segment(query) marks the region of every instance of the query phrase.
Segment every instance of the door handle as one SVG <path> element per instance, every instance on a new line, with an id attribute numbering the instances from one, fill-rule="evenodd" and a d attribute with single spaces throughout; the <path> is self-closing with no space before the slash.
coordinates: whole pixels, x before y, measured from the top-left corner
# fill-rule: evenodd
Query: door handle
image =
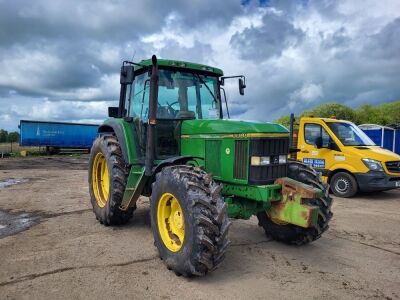
<path id="1" fill-rule="evenodd" d="M 309 153 L 309 151 L 307 150 L 303 150 L 300 152 L 305 153 Z"/>

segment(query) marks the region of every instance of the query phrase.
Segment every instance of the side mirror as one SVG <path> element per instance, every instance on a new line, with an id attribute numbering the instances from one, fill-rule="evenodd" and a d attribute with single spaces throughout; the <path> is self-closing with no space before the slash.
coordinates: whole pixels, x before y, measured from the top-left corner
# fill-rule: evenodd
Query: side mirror
<path id="1" fill-rule="evenodd" d="M 317 137 L 314 142 L 314 146 L 318 149 L 322 148 L 323 144 L 323 142 L 322 137 Z"/>
<path id="2" fill-rule="evenodd" d="M 245 84 L 243 79 L 241 78 L 239 78 L 239 91 L 240 95 L 244 95 L 244 89 L 246 88 L 246 84 Z"/>
<path id="3" fill-rule="evenodd" d="M 131 65 L 124 65 L 121 67 L 120 80 L 120 84 L 123 85 L 132 84 L 132 83 L 134 79 L 134 67 Z"/>
<path id="4" fill-rule="evenodd" d="M 108 116 L 110 117 L 117 118 L 118 116 L 119 107 L 108 107 Z"/>

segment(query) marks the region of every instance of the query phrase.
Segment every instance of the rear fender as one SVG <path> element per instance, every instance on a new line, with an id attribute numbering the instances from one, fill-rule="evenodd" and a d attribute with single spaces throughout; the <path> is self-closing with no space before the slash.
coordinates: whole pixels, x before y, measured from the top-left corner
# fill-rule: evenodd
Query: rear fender
<path id="1" fill-rule="evenodd" d="M 123 157 L 126 164 L 131 165 L 138 162 L 138 160 L 141 156 L 140 150 L 138 144 L 138 138 L 134 126 L 130 123 L 125 122 L 119 119 L 109 119 L 99 127 L 98 134 L 111 133 L 115 134 L 119 142 Z"/>

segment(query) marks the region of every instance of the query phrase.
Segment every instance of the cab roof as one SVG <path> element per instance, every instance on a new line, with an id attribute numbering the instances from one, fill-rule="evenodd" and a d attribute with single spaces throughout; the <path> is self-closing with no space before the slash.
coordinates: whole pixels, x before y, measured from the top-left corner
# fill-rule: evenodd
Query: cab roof
<path id="1" fill-rule="evenodd" d="M 201 71 L 206 72 L 213 73 L 218 76 L 223 76 L 223 72 L 221 69 L 205 65 L 190 62 L 174 60 L 162 59 L 158 59 L 157 62 L 159 66 L 172 67 L 180 68 L 197 71 Z M 145 59 L 147 60 L 142 60 L 139 64 L 143 66 L 151 66 L 152 64 L 152 60 L 150 59 Z M 139 70 L 143 68 L 144 67 L 139 66 L 135 66 L 135 70 Z"/>
<path id="2" fill-rule="evenodd" d="M 326 122 L 335 122 L 348 123 L 352 123 L 352 122 L 347 120 L 343 120 L 331 118 L 327 118 L 313 117 L 303 117 L 300 119 L 305 119 L 310 120 L 310 121 L 314 119 L 318 119 Z"/>

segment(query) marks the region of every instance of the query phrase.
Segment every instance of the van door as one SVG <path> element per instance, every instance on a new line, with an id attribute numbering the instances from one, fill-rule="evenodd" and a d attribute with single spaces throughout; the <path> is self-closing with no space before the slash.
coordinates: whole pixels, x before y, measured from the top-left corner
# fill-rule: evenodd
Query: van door
<path id="1" fill-rule="evenodd" d="M 332 138 L 325 128 L 325 124 L 314 122 L 305 122 L 300 129 L 302 131 L 299 135 L 300 140 L 299 143 L 299 147 L 300 151 L 298 154 L 298 159 L 308 165 L 321 171 L 323 176 L 327 176 L 329 170 L 331 170 L 333 166 L 338 159 L 342 155 L 341 152 L 333 149 L 334 142 Z M 316 146 L 317 139 L 322 139 L 322 147 L 318 149 Z"/>

